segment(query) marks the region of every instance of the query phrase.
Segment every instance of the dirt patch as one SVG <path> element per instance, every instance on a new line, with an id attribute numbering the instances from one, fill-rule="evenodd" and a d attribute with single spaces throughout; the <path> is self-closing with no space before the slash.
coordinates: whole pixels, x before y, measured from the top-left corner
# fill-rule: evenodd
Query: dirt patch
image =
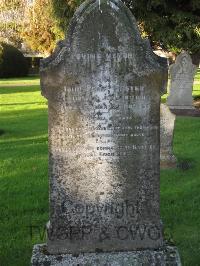
<path id="1" fill-rule="evenodd" d="M 194 101 L 194 107 L 198 109 L 200 109 L 200 99 L 198 99 Z"/>

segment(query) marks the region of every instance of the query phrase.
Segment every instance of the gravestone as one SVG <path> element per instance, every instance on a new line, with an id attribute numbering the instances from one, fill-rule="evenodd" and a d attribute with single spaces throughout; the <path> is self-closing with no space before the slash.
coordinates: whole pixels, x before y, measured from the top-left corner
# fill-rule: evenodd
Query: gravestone
<path id="1" fill-rule="evenodd" d="M 159 143 L 160 133 L 160 96 L 164 89 L 167 78 L 167 66 L 166 61 L 153 54 L 148 42 L 141 39 L 136 22 L 129 10 L 119 1 L 92 1 L 84 2 L 75 14 L 71 22 L 66 40 L 59 43 L 56 50 L 52 56 L 42 61 L 41 68 L 41 80 L 42 94 L 48 99 L 49 131 L 49 168 L 50 190 L 50 219 L 47 230 L 48 236 L 47 245 L 36 245 L 33 250 L 32 265 L 137 265 L 164 265 L 170 261 L 179 266 L 179 258 L 176 249 L 164 245 L 162 224 L 160 218 L 159 201 L 160 147 Z"/>
<path id="2" fill-rule="evenodd" d="M 174 127 L 176 116 L 170 111 L 169 107 L 165 104 L 161 104 L 160 109 L 160 164 L 161 168 L 165 168 L 176 167 L 176 162 L 177 162 L 176 158 L 173 153 L 173 143 Z"/>
<path id="3" fill-rule="evenodd" d="M 172 109 L 193 109 L 193 101 L 192 94 L 194 78 L 196 71 L 197 67 L 196 66 L 192 64 L 192 60 L 189 54 L 185 51 L 183 51 L 178 55 L 175 63 L 171 65 L 169 69 L 171 80 L 169 93 L 170 93 L 167 99 L 167 103 L 171 110 Z"/>

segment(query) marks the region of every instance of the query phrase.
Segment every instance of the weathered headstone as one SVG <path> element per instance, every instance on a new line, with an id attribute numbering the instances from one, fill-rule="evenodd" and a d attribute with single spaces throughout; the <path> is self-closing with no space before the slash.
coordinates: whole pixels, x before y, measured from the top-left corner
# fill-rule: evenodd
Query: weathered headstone
<path id="1" fill-rule="evenodd" d="M 159 177 L 160 169 L 159 165 L 160 157 L 159 153 L 160 121 L 160 94 L 167 77 L 167 68 L 166 61 L 154 55 L 147 41 L 141 39 L 136 22 L 128 9 L 119 1 L 87 1 L 79 9 L 74 16 L 70 25 L 67 40 L 61 42 L 53 55 L 47 59 L 42 61 L 41 70 L 41 82 L 43 95 L 48 99 L 49 119 L 49 167 L 50 189 L 50 221 L 48 225 L 48 237 L 47 246 L 34 246 L 32 265 L 83 265 L 155 265 L 165 265 L 166 261 L 172 260 L 174 265 L 178 265 L 178 257 L 176 249 L 164 246 L 159 207 Z"/>
<path id="2" fill-rule="evenodd" d="M 165 104 L 161 104 L 160 109 L 160 164 L 161 168 L 165 168 L 176 167 L 176 162 L 177 162 L 176 158 L 173 153 L 173 143 L 174 127 L 176 116 L 170 111 L 169 107 Z"/>
<path id="3" fill-rule="evenodd" d="M 197 67 L 196 66 L 192 64 L 192 60 L 190 56 L 187 52 L 183 51 L 179 56 L 178 54 L 175 64 L 172 64 L 169 69 L 171 79 L 170 88 L 170 94 L 167 99 L 167 103 L 171 110 L 172 109 L 190 109 L 194 108 L 193 105 L 192 90 L 193 88 L 194 76 L 196 72 Z"/>

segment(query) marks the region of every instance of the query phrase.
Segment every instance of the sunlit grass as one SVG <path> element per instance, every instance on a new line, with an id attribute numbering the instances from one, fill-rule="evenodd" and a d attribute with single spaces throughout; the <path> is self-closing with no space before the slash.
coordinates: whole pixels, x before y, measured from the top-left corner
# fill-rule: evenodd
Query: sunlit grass
<path id="1" fill-rule="evenodd" d="M 176 122 L 174 141 L 174 152 L 181 166 L 187 165 L 189 167 L 161 171 L 161 211 L 163 220 L 168 237 L 178 246 L 183 264 L 188 266 L 193 265 L 199 265 L 200 259 L 199 247 L 200 239 L 200 234 L 199 230 L 200 226 L 200 209 L 199 205 L 200 199 L 200 144 L 199 140 L 200 136 L 200 118 L 195 118 L 177 117 Z M 192 252 L 193 256 L 189 256 Z"/>
<path id="2" fill-rule="evenodd" d="M 200 67 L 197 71 L 196 76 L 195 74 L 195 79 L 196 81 L 200 81 Z"/>
<path id="3" fill-rule="evenodd" d="M 14 85 L 12 86 L 21 85 L 39 85 L 39 78 L 38 76 L 34 76 L 34 77 L 16 78 L 0 79 L 0 87 L 5 86 L 10 86 Z"/>

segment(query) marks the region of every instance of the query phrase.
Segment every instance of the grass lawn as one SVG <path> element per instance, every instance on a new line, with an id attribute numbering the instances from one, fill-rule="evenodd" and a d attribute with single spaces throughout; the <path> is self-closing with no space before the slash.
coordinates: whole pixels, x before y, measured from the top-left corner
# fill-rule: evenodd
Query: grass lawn
<path id="1" fill-rule="evenodd" d="M 195 78 L 196 81 L 200 81 L 200 68 L 198 68 Z"/>
<path id="2" fill-rule="evenodd" d="M 13 265 L 18 266 L 29 265 L 32 247 L 33 243 L 40 242 L 39 229 L 36 228 L 32 229 L 33 233 L 32 238 L 30 232 L 30 225 L 44 225 L 48 219 L 48 187 L 47 164 L 47 109 L 46 100 L 40 96 L 39 85 L 21 86 L 0 88 L 0 100 L 1 106 L 0 125 L 0 129 L 6 132 L 0 136 L 0 232 L 0 266 L 7 266 Z M 20 84 L 24 83 L 24 80 L 17 80 Z"/>
<path id="3" fill-rule="evenodd" d="M 39 82 L 38 78 L 26 79 L 8 80 L 0 80 L 0 102 L 1 106 L 0 125 L 1 132 L 0 141 L 0 235 L 0 266 L 24 266 L 29 265 L 33 246 L 36 243 L 40 243 L 45 242 L 44 232 L 43 228 L 48 220 L 48 189 L 47 156 L 48 152 L 47 147 L 47 104 L 45 99 L 40 95 Z M 178 246 L 183 264 L 187 266 L 196 266 L 200 265 L 200 165 L 200 118 L 194 118 L 178 117 L 176 121 L 174 144 L 174 151 L 180 163 L 184 167 L 175 169 L 161 171 L 161 212 L 163 221 L 165 225 L 165 232 L 166 238 Z M 195 95 L 200 95 L 200 86 L 195 86 Z"/>
<path id="4" fill-rule="evenodd" d="M 39 77 L 37 76 L 33 77 L 29 77 L 21 78 L 14 78 L 4 79 L 0 79 L 0 86 L 4 86 L 8 87 L 7 86 L 28 85 L 39 85 Z"/>

